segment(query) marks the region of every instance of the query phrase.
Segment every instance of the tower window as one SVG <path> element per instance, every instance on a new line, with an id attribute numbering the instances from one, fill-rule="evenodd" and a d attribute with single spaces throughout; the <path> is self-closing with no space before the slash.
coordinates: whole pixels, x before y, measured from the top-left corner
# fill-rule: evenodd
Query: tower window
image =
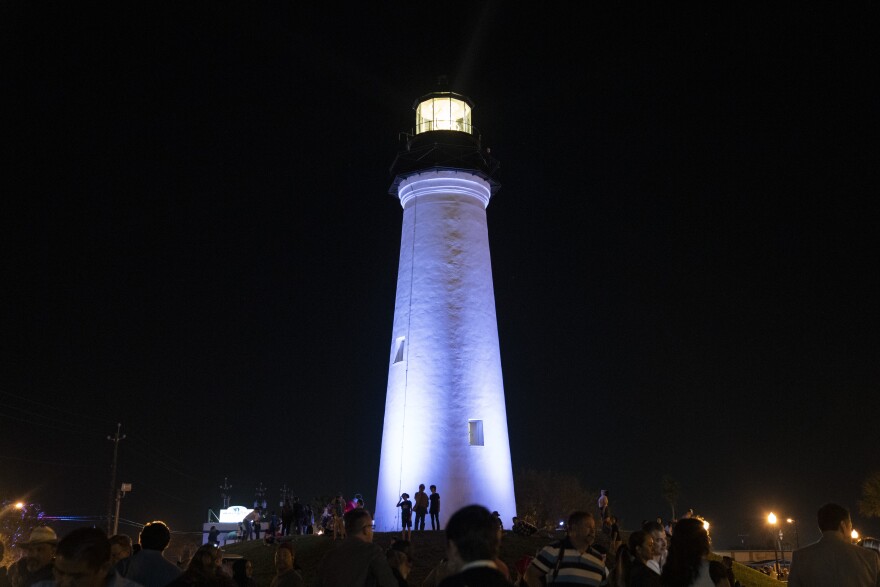
<path id="1" fill-rule="evenodd" d="M 405 337 L 398 337 L 395 342 L 395 346 L 393 363 L 398 363 L 403 362 L 404 358 L 405 346 Z"/>
<path id="2" fill-rule="evenodd" d="M 483 420 L 468 420 L 469 445 L 474 446 L 484 446 L 483 425 Z"/>

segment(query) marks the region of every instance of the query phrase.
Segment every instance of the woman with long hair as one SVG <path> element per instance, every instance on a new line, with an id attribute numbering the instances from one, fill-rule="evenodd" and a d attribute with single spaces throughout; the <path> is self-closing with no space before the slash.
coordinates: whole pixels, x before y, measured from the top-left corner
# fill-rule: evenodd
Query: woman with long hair
<path id="1" fill-rule="evenodd" d="M 256 583 L 253 577 L 253 564 L 248 558 L 242 558 L 234 561 L 232 568 L 233 573 L 232 578 L 238 587 L 256 587 Z"/>
<path id="2" fill-rule="evenodd" d="M 640 530 L 630 533 L 627 544 L 621 546 L 617 551 L 615 568 L 611 579 L 613 587 L 660 587 L 659 575 L 647 566 L 647 561 L 653 557 L 654 544 L 652 535 L 647 532 Z"/>
<path id="3" fill-rule="evenodd" d="M 232 579 L 224 574 L 221 568 L 222 562 L 222 551 L 210 544 L 204 544 L 196 550 L 185 572 L 166 587 L 236 587 Z"/>
<path id="4" fill-rule="evenodd" d="M 667 559 L 662 571 L 661 584 L 665 587 L 716 587 L 709 574 L 709 564 L 708 557 L 710 550 L 710 542 L 708 534 L 701 519 L 696 518 L 685 518 L 680 520 L 675 524 L 668 551 Z"/>

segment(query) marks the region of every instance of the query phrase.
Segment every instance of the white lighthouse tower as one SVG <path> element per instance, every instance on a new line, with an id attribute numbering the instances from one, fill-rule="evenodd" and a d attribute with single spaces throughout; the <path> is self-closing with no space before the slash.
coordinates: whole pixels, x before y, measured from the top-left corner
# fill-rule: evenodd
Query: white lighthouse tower
<path id="1" fill-rule="evenodd" d="M 415 101 L 416 128 L 392 166 L 394 180 L 389 193 L 399 198 L 404 213 L 394 319 L 389 356 L 389 372 L 375 517 L 375 530 L 390 531 L 400 528 L 399 496 L 406 491 L 412 498 L 420 485 L 436 485 L 441 498 L 440 527 L 460 507 L 477 503 L 497 512 L 508 522 L 516 513 L 486 215 L 490 198 L 501 186 L 491 178 L 499 165 L 483 148 L 472 124 L 472 102 L 465 96 L 449 92 L 435 92 Z"/>

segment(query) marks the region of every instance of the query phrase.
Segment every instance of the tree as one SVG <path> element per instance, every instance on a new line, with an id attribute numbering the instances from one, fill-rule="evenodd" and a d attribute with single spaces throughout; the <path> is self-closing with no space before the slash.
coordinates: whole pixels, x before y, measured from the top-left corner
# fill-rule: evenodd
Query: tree
<path id="1" fill-rule="evenodd" d="M 39 504 L 32 504 L 5 500 L 0 503 L 0 541 L 5 547 L 5 557 L 0 562 L 0 566 L 4 566 L 11 562 L 13 555 L 12 546 L 22 541 L 27 540 L 34 528 L 44 523 L 42 519 L 44 515 Z"/>
<path id="2" fill-rule="evenodd" d="M 517 499 L 518 517 L 542 529 L 556 529 L 560 520 L 566 520 L 571 512 L 578 510 L 592 511 L 592 506 L 598 498 L 598 493 L 584 487 L 576 476 L 550 471 L 539 471 L 526 469 L 521 471 L 515 478 L 515 491 Z M 505 519 L 505 526 L 512 522 Z"/>
<path id="3" fill-rule="evenodd" d="M 672 519 L 675 520 L 675 505 L 680 495 L 681 489 L 679 482 L 673 479 L 670 475 L 667 474 L 663 476 L 661 482 L 661 490 L 664 500 L 670 505 L 672 514 Z"/>
<path id="4" fill-rule="evenodd" d="M 862 499 L 858 501 L 860 512 L 864 515 L 872 517 L 880 517 L 880 471 L 876 471 L 869 475 L 862 485 Z"/>

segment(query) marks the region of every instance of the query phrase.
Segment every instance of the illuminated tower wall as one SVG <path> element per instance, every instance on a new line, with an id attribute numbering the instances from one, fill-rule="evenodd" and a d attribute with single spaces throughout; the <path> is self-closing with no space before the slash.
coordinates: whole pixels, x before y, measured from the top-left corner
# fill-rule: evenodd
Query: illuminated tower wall
<path id="1" fill-rule="evenodd" d="M 432 94 L 417 101 L 417 132 L 391 167 L 396 176 L 391 192 L 401 200 L 403 220 L 394 320 L 389 355 L 389 371 L 375 519 L 379 532 L 400 529 L 399 509 L 395 507 L 401 493 L 416 494 L 419 484 L 436 485 L 441 496 L 441 527 L 457 508 L 476 503 L 498 511 L 507 525 L 516 513 L 488 236 L 486 208 L 498 184 L 490 177 L 497 165 L 480 146 L 470 124 L 470 101 L 454 93 Z M 467 118 L 455 116 L 455 108 L 467 108 Z M 425 114 L 425 103 L 431 102 L 433 114 Z"/>

